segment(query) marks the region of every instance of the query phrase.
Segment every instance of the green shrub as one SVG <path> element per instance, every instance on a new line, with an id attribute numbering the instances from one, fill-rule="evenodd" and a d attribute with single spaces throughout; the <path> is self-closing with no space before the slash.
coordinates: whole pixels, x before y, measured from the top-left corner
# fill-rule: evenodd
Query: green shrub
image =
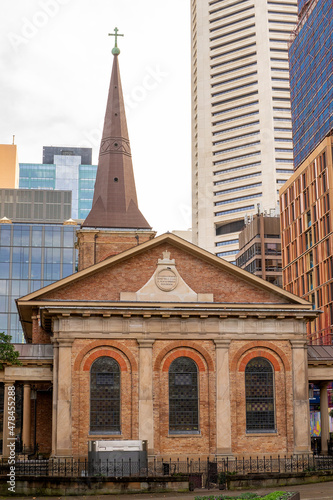
<path id="1" fill-rule="evenodd" d="M 251 500 L 249 499 L 258 500 L 287 500 L 291 497 L 293 493 L 289 492 L 276 491 L 270 493 L 263 497 L 259 496 L 255 493 L 244 493 L 237 497 L 231 497 L 227 495 L 218 495 L 200 496 L 196 496 L 194 500 Z"/>

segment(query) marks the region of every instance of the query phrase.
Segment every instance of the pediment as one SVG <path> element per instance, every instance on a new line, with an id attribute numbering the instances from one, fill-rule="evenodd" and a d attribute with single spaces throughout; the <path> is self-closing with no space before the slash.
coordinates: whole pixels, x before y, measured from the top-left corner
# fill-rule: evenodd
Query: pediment
<path id="1" fill-rule="evenodd" d="M 170 252 L 164 250 L 162 259 L 158 259 L 156 269 L 151 278 L 136 292 L 120 292 L 120 301 L 161 302 L 213 302 L 213 294 L 203 294 L 197 293 L 193 290 L 189 286 L 178 272 L 175 260 L 170 258 Z"/>
<path id="2" fill-rule="evenodd" d="M 149 301 L 237 303 L 268 303 L 310 306 L 309 302 L 265 281 L 174 235 L 167 233 L 119 254 L 108 258 L 97 264 L 19 299 L 18 303 L 37 302 L 55 300 L 60 301 L 122 301 L 127 300 L 144 302 Z M 170 256 L 162 256 L 163 252 L 169 252 Z"/>

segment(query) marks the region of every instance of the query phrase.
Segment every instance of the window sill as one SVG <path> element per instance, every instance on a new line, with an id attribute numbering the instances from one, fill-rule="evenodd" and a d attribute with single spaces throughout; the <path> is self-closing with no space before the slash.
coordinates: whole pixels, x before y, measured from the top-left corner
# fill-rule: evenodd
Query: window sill
<path id="1" fill-rule="evenodd" d="M 253 432 L 249 431 L 246 431 L 246 436 L 254 436 L 254 437 L 258 436 L 262 437 L 263 436 L 267 436 L 271 435 L 272 436 L 276 436 L 278 435 L 277 430 L 273 430 L 271 431 L 261 431 L 263 432 L 257 431 Z"/>
<path id="2" fill-rule="evenodd" d="M 111 436 L 121 436 L 121 432 L 116 432 L 102 433 L 104 434 L 98 433 L 99 434 L 92 433 L 90 432 L 88 436 L 89 439 L 103 439 L 107 438 Z"/>
<path id="3" fill-rule="evenodd" d="M 167 437 L 170 438 L 191 438 L 195 437 L 200 438 L 202 437 L 200 430 L 199 432 L 187 433 L 169 433 Z"/>

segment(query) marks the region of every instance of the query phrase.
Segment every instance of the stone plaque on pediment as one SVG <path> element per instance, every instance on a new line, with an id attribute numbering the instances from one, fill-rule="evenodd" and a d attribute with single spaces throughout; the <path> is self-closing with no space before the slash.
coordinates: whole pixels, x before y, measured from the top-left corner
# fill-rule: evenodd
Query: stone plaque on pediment
<path id="1" fill-rule="evenodd" d="M 175 272 L 174 273 L 171 269 L 167 268 L 168 269 L 163 269 L 156 274 L 155 279 L 156 284 L 160 290 L 167 292 L 169 292 L 173 290 L 177 287 L 178 282 L 178 278 Z"/>
<path id="2" fill-rule="evenodd" d="M 136 292 L 122 292 L 119 299 L 123 301 L 162 302 L 198 302 L 198 301 L 213 302 L 213 294 L 205 294 L 204 300 L 202 300 L 202 294 L 198 294 L 188 286 L 177 270 L 175 260 L 170 258 L 170 252 L 164 251 L 162 259 L 158 259 L 156 270 L 152 276 L 142 288 Z"/>

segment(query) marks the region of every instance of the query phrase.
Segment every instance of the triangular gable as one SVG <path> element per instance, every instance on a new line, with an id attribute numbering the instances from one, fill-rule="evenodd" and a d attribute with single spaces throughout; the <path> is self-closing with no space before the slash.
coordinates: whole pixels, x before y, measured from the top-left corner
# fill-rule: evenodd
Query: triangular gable
<path id="1" fill-rule="evenodd" d="M 18 305 L 32 301 L 74 301 L 78 300 L 89 301 L 119 301 L 121 292 L 134 293 L 144 286 L 153 275 L 158 261 L 162 256 L 163 251 L 168 250 L 175 260 L 178 271 L 182 278 L 195 293 L 206 294 L 213 294 L 215 303 L 266 303 L 310 306 L 309 302 L 259 278 L 175 235 L 167 233 L 112 257 L 50 285 L 18 299 Z"/>

